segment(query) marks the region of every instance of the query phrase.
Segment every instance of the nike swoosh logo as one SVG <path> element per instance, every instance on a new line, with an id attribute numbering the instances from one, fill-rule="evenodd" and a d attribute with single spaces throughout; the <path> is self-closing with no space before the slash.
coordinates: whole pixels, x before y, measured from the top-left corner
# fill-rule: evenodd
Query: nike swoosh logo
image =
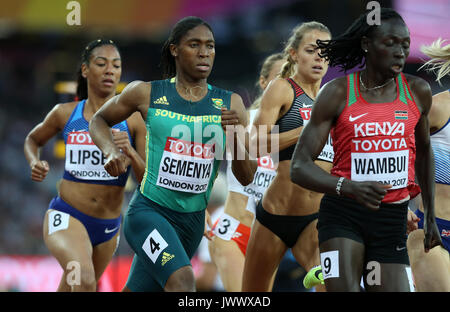
<path id="1" fill-rule="evenodd" d="M 369 113 L 366 113 L 359 115 L 355 117 L 352 117 L 350 114 L 349 118 L 349 121 L 352 122 L 368 114 Z"/>
<path id="2" fill-rule="evenodd" d="M 114 232 L 116 230 L 117 230 L 118 227 L 116 227 L 110 230 L 107 228 L 105 230 L 105 234 L 108 234 Z"/>
<path id="3" fill-rule="evenodd" d="M 315 277 L 319 280 L 321 280 L 320 277 L 321 272 L 322 274 L 322 270 L 316 270 L 314 273 Z"/>
<path id="4" fill-rule="evenodd" d="M 308 105 L 307 105 L 303 103 L 302 109 L 303 108 L 311 108 L 312 106 L 312 104 Z"/>
<path id="5" fill-rule="evenodd" d="M 399 251 L 406 249 L 406 246 L 400 248 L 399 246 L 396 246 L 396 250 Z"/>

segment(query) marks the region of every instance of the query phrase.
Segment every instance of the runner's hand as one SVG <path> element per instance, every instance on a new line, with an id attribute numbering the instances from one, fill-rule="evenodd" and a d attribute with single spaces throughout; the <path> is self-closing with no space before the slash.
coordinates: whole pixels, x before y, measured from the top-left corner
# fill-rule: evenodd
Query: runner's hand
<path id="1" fill-rule="evenodd" d="M 238 115 L 235 110 L 227 110 L 226 108 L 222 108 L 221 111 L 222 115 L 221 116 L 221 124 L 224 131 L 226 131 L 226 126 L 233 126 L 238 125 L 240 124 L 239 120 Z"/>
<path id="2" fill-rule="evenodd" d="M 130 157 L 131 157 L 131 154 L 134 150 L 130 143 L 128 133 L 125 131 L 120 131 L 116 129 L 112 129 L 113 140 L 116 146 L 126 155 Z"/>
<path id="3" fill-rule="evenodd" d="M 36 161 L 31 164 L 31 179 L 34 181 L 38 182 L 42 182 L 45 178 L 49 171 L 49 165 L 47 161 L 43 160 L 38 160 L 40 161 Z"/>
<path id="4" fill-rule="evenodd" d="M 439 245 L 440 245 L 444 248 L 441 238 L 439 231 L 439 230 L 435 221 L 434 219 L 434 222 L 427 221 L 427 218 L 425 218 L 424 223 L 424 232 L 425 236 L 424 241 L 424 248 L 425 252 L 429 252 L 429 250 Z"/>
<path id="5" fill-rule="evenodd" d="M 408 209 L 407 222 L 407 234 L 408 234 L 418 229 L 418 223 L 420 220 L 421 219 L 417 217 L 415 213 Z"/>
<path id="6" fill-rule="evenodd" d="M 104 166 L 105 170 L 112 176 L 118 176 L 126 172 L 128 166 L 129 160 L 129 158 L 124 154 L 119 151 L 116 151 L 112 153 L 107 157 L 106 162 Z"/>
<path id="7" fill-rule="evenodd" d="M 362 182 L 347 180 L 346 178 L 342 186 L 342 194 L 348 197 L 355 199 L 356 201 L 370 209 L 375 210 L 379 209 L 382 200 L 386 194 L 388 189 L 392 188 L 392 185 L 388 184 L 383 184 L 378 182 L 372 181 L 368 181 Z"/>

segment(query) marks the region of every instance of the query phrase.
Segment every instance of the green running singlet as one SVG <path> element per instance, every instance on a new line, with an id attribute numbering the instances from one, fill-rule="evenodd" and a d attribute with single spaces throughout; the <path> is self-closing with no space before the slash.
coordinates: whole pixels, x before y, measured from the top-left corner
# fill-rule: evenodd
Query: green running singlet
<path id="1" fill-rule="evenodd" d="M 206 208 L 214 181 L 217 176 L 220 162 L 218 158 L 222 159 L 225 147 L 225 134 L 221 126 L 221 107 L 230 108 L 232 92 L 215 87 L 208 84 L 208 91 L 205 97 L 197 102 L 191 102 L 182 98 L 178 93 L 175 87 L 175 78 L 164 80 L 152 81 L 151 97 L 146 122 L 147 133 L 146 140 L 146 168 L 140 189 L 141 194 L 162 206 L 181 212 L 191 212 L 200 211 Z"/>

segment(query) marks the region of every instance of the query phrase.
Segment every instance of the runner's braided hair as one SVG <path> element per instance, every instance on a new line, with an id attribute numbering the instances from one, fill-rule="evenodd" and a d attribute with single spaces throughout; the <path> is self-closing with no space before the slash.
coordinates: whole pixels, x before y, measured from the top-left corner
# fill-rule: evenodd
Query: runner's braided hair
<path id="1" fill-rule="evenodd" d="M 367 17 L 371 11 L 368 11 L 360 15 L 344 33 L 330 40 L 317 40 L 317 44 L 321 51 L 320 56 L 326 59 L 331 67 L 338 66 L 340 67 L 345 71 L 349 70 L 360 64 L 362 68 L 365 64 L 365 53 L 361 47 L 361 40 L 363 36 L 370 37 L 377 26 L 369 24 Z M 398 19 L 404 22 L 403 18 L 394 10 L 389 8 L 380 8 L 380 20 Z"/>

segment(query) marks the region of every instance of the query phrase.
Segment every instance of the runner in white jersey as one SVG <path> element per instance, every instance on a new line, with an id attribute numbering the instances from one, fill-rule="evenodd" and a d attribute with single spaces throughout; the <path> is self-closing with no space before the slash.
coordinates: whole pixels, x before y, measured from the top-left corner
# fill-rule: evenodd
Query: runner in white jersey
<path id="1" fill-rule="evenodd" d="M 254 217 L 256 204 L 262 197 L 265 191 L 276 175 L 275 166 L 269 155 L 258 159 L 258 168 L 256 172 L 252 183 L 246 186 L 242 186 L 231 171 L 231 161 L 228 161 L 227 173 L 228 193 L 224 212 L 214 224 L 213 229 L 213 237 L 209 244 L 209 248 L 212 259 L 217 267 L 226 291 L 241 291 L 242 279 L 246 249 L 249 238 Z M 262 66 L 258 85 L 263 91 L 268 84 L 280 71 L 282 65 L 285 61 L 283 54 L 278 53 L 267 57 Z M 249 111 L 250 122 L 248 123 L 251 125 L 256 114 L 260 98 L 258 98 Z"/>

